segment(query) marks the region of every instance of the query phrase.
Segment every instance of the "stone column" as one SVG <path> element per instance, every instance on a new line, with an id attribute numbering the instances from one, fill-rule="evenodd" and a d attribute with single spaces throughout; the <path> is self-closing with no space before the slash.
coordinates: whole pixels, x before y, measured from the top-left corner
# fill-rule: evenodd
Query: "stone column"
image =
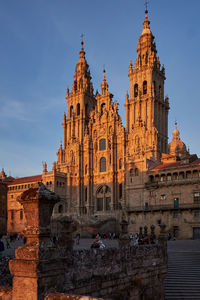
<path id="1" fill-rule="evenodd" d="M 30 300 L 42 300 L 49 292 L 56 291 L 62 291 L 63 280 L 64 276 L 64 260 L 59 256 L 58 249 L 53 246 L 50 237 L 50 220 L 55 203 L 59 202 L 59 197 L 45 188 L 45 187 L 42 183 L 38 183 L 28 190 L 22 193 L 18 201 L 23 206 L 26 218 L 27 224 L 24 234 L 27 240 L 26 243 L 15 251 L 15 255 L 16 259 L 10 260 L 9 265 L 10 271 L 13 276 L 12 300 L 19 300 L 23 299 Z"/>
<path id="2" fill-rule="evenodd" d="M 124 247 L 125 246 L 130 245 L 128 230 L 128 222 L 126 220 L 122 220 L 121 224 L 120 222 L 120 228 L 121 226 L 120 230 L 119 245 L 120 247 Z"/>

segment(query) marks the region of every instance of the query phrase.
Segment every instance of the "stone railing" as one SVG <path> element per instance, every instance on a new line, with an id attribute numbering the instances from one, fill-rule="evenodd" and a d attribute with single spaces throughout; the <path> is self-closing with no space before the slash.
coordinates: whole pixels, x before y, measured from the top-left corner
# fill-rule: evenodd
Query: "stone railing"
<path id="1" fill-rule="evenodd" d="M 42 183 L 38 183 L 28 190 L 23 193 L 18 200 L 23 206 L 27 222 L 27 227 L 23 233 L 27 239 L 25 244 L 17 249 L 15 253 L 16 259 L 10 260 L 9 265 L 10 271 L 13 276 L 13 282 L 12 287 L 0 287 L 0 299 L 5 300 L 19 300 L 23 299 L 30 300 L 51 300 L 80 299 L 96 299 L 101 296 L 105 299 L 142 299 L 164 299 L 164 281 L 167 270 L 166 234 L 163 226 L 162 226 L 158 244 L 135 247 L 131 247 L 127 242 L 127 223 L 122 222 L 122 231 L 119 249 L 115 248 L 82 250 L 77 251 L 73 251 L 72 230 L 71 221 L 69 217 L 64 217 L 58 220 L 59 224 L 59 232 L 57 245 L 53 244 L 50 239 L 50 221 L 53 207 L 59 200 L 55 194 L 46 189 Z M 88 295 L 83 297 L 79 295 Z"/>
<path id="2" fill-rule="evenodd" d="M 160 204 L 154 205 L 150 205 L 149 203 L 148 207 L 143 206 L 139 206 L 133 207 L 128 206 L 127 209 L 128 212 L 136 212 L 147 211 L 145 212 L 152 211 L 157 211 L 176 210 L 193 209 L 200 209 L 200 203 L 180 203 L 178 207 L 174 207 L 174 205 L 172 204 L 166 204 L 158 205 Z"/>

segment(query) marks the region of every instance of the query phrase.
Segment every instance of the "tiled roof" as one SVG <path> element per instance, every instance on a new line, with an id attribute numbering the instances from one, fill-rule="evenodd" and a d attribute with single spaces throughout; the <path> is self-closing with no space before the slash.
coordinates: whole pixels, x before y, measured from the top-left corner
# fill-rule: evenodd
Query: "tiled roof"
<path id="1" fill-rule="evenodd" d="M 185 167 L 192 166 L 200 164 L 200 159 L 196 159 L 196 160 L 190 163 L 183 163 L 183 161 L 179 161 L 171 163 L 167 163 L 161 164 L 151 169 L 151 171 L 168 169 L 179 167 Z"/>
<path id="2" fill-rule="evenodd" d="M 14 179 L 15 181 L 15 178 L 11 176 L 9 176 L 2 179 L 2 181 L 3 183 L 8 184 L 12 183 L 13 181 Z"/>
<path id="3" fill-rule="evenodd" d="M 37 182 L 42 181 L 42 175 L 35 175 L 37 176 L 32 176 L 19 178 L 15 178 L 9 185 L 14 185 L 24 183 Z"/>

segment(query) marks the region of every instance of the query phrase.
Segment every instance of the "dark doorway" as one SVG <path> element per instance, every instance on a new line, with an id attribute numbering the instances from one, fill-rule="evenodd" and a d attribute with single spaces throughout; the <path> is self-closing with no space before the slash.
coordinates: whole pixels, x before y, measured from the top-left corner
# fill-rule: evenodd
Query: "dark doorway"
<path id="1" fill-rule="evenodd" d="M 173 229 L 174 237 L 175 238 L 177 239 L 179 235 L 179 231 L 178 226 L 174 226 L 174 231 Z"/>
<path id="2" fill-rule="evenodd" d="M 193 227 L 193 239 L 200 239 L 200 227 Z"/>

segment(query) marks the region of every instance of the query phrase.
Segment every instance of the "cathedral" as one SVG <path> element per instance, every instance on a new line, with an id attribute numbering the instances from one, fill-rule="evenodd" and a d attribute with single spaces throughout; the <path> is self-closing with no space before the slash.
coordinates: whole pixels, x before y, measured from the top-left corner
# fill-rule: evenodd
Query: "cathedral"
<path id="1" fill-rule="evenodd" d="M 12 180 L 8 185 L 8 232 L 19 232 L 26 223 L 21 212 L 20 204 L 16 200 L 17 195 L 33 183 L 41 180 L 48 188 L 60 196 L 60 202 L 54 207 L 54 216 L 65 214 L 80 217 L 94 217 L 99 220 L 112 217 L 119 221 L 124 217 L 129 223 L 129 232 L 139 232 L 140 227 L 155 225 L 164 222 L 172 236 L 179 238 L 200 238 L 200 161 L 196 155 L 191 155 L 181 139 L 176 122 L 171 142 L 168 144 L 168 124 L 169 98 L 164 94 L 165 68 L 161 64 L 157 51 L 155 40 L 150 28 L 150 22 L 148 18 L 148 13 L 146 9 L 142 32 L 139 38 L 135 63 L 130 62 L 128 72 L 130 83 L 130 90 L 126 95 L 125 103 L 126 117 L 126 129 L 122 124 L 121 118 L 118 112 L 118 103 L 113 101 L 113 95 L 109 88 L 104 69 L 100 92 L 94 93 L 92 80 L 82 40 L 78 63 L 75 67 L 72 89 L 67 89 L 66 97 L 67 107 L 62 120 L 63 134 L 63 144 L 61 143 L 57 153 L 57 162 L 54 162 L 52 170 L 48 172 L 46 163 L 43 164 L 43 171 L 41 175 Z"/>

